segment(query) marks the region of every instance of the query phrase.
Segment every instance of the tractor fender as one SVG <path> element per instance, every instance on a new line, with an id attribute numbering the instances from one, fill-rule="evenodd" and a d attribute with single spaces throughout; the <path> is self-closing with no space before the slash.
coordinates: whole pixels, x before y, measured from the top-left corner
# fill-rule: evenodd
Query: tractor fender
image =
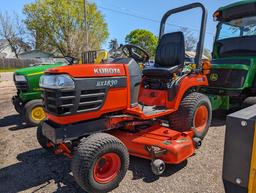
<path id="1" fill-rule="evenodd" d="M 205 75 L 197 74 L 192 74 L 188 76 L 186 76 L 179 81 L 177 93 L 174 99 L 175 100 L 170 101 L 168 105 L 170 107 L 174 107 L 175 110 L 179 109 L 180 103 L 188 91 L 192 90 L 190 89 L 201 87 L 208 86 L 208 80 L 206 76 Z"/>

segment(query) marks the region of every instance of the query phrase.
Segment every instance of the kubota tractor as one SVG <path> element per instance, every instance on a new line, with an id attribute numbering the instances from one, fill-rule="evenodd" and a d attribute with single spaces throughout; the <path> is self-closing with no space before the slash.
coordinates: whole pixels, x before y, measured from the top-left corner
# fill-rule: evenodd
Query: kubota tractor
<path id="1" fill-rule="evenodd" d="M 57 154 L 62 153 L 73 159 L 71 168 L 76 182 L 85 190 L 89 192 L 106 192 L 116 188 L 125 175 L 129 164 L 129 154 L 135 156 L 152 160 L 151 167 L 154 174 L 161 175 L 165 169 L 165 164 L 179 164 L 191 156 L 200 145 L 209 128 L 212 114 L 211 104 L 208 97 L 198 92 L 201 87 L 209 86 L 206 74 L 209 70 L 204 68 L 201 60 L 204 41 L 207 12 L 203 5 L 199 3 L 194 3 L 167 12 L 162 19 L 160 29 L 159 44 L 157 48 L 154 67 L 144 69 L 142 75 L 137 63 L 145 60 L 149 56 L 144 51 L 130 45 L 124 46 L 123 51 L 130 57 L 116 59 L 110 64 L 99 64 L 66 66 L 48 70 L 45 75 L 41 77 L 40 85 L 43 89 L 44 107 L 48 118 L 38 127 L 37 134 L 38 141 L 42 147 Z M 165 26 L 167 18 L 174 14 L 195 8 L 202 8 L 201 32 L 197 48 L 197 53 L 195 61 L 196 67 L 190 71 L 184 70 L 185 49 L 183 32 L 165 33 Z"/>

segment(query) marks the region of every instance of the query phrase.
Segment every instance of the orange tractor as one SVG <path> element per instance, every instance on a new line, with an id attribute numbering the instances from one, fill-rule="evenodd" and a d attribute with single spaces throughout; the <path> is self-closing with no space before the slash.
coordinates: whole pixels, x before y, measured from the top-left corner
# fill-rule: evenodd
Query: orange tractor
<path id="1" fill-rule="evenodd" d="M 201 3 L 195 3 L 168 11 L 163 17 L 160 29 L 159 44 L 156 51 L 155 66 L 150 68 L 145 68 L 142 73 L 137 63 L 149 60 L 148 54 L 143 50 L 133 45 L 125 45 L 122 50 L 127 57 L 115 59 L 109 64 L 94 64 L 65 66 L 48 70 L 40 81 L 40 85 L 43 90 L 44 107 L 48 118 L 37 128 L 37 135 L 38 141 L 42 147 L 57 154 L 62 153 L 72 159 L 71 168 L 76 182 L 85 190 L 89 192 L 106 192 L 116 188 L 127 172 L 129 161 L 129 154 L 135 156 L 152 160 L 151 167 L 154 174 L 161 175 L 165 169 L 165 164 L 179 164 L 195 153 L 195 149 L 199 147 L 209 128 L 212 116 L 211 104 L 207 96 L 199 92 L 202 87 L 208 86 L 208 81 L 205 74 L 209 71 L 201 60 L 204 41 L 207 11 Z M 166 20 L 173 14 L 189 10 L 196 8 L 202 8 L 201 32 L 197 48 L 197 53 L 195 61 L 197 66 L 190 71 L 184 71 L 185 47 L 183 32 L 165 33 Z"/>

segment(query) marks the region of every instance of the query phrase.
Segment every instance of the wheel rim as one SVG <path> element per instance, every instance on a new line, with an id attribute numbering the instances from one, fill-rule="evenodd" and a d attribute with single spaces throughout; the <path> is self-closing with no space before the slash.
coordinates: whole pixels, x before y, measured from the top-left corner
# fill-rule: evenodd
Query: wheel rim
<path id="1" fill-rule="evenodd" d="M 103 155 L 99 158 L 94 166 L 93 172 L 93 176 L 96 182 L 101 183 L 108 183 L 112 181 L 116 178 L 119 173 L 121 166 L 121 160 L 119 156 L 115 153 L 108 153 Z"/>
<path id="2" fill-rule="evenodd" d="M 202 132 L 206 127 L 208 122 L 208 118 L 209 114 L 208 109 L 205 105 L 201 105 L 196 111 L 194 117 L 194 127 L 197 131 Z"/>
<path id="3" fill-rule="evenodd" d="M 31 115 L 33 120 L 37 121 L 41 121 L 45 118 L 45 114 L 43 108 L 41 107 L 36 107 L 32 109 Z"/>

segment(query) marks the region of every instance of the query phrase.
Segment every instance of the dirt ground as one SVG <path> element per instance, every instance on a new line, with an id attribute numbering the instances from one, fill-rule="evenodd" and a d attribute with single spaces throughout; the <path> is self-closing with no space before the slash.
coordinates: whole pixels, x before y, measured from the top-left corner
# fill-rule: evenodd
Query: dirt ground
<path id="1" fill-rule="evenodd" d="M 55 156 L 48 153 L 39 146 L 35 138 L 36 129 L 33 127 L 26 127 L 21 118 L 15 111 L 11 103 L 11 98 L 15 93 L 15 88 L 12 79 L 12 73 L 1 74 L 0 83 L 0 193 L 6 193 L 23 192 L 30 193 L 34 192 L 41 193 L 76 193 L 83 192 L 76 184 L 70 171 L 70 160 L 62 156 Z M 151 173 L 149 161 L 142 159 L 131 157 L 130 167 L 125 178 L 117 189 L 112 192 L 117 193 L 131 193 L 135 192 L 140 193 L 155 193 L 153 192 L 163 193 L 224 193 L 221 176 L 222 169 L 223 151 L 225 128 L 225 117 L 220 117 L 213 120 L 209 133 L 203 142 L 203 146 L 197 151 L 195 155 L 179 165 L 169 165 L 164 175 L 160 177 L 156 177 Z"/>

